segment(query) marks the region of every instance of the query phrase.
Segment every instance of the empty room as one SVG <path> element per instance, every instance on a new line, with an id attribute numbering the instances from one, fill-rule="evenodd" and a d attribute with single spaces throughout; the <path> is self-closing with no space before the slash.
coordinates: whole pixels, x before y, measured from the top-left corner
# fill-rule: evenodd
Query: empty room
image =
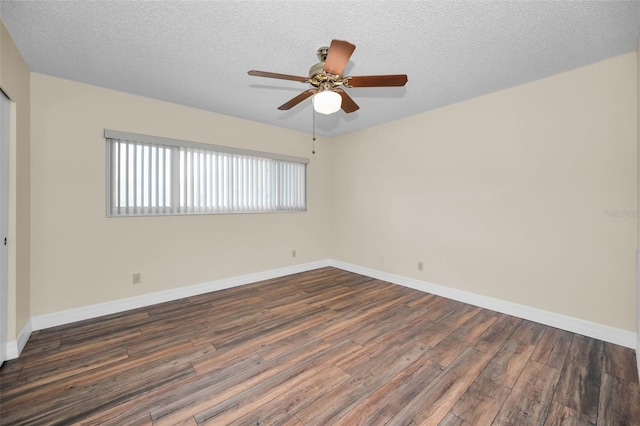
<path id="1" fill-rule="evenodd" d="M 640 272 L 639 251 L 640 1 L 78 1 L 0 1 L 0 424 L 5 425 L 439 425 L 640 425 Z"/>

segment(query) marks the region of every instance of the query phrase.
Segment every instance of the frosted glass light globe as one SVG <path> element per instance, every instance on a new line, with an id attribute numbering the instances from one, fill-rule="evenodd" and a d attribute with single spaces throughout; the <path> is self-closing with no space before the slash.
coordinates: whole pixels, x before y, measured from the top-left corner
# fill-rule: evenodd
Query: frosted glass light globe
<path id="1" fill-rule="evenodd" d="M 314 108 L 316 112 L 323 114 L 331 114 L 337 112 L 341 107 L 342 97 L 336 92 L 329 90 L 323 90 L 318 92 L 314 95 L 312 99 Z"/>

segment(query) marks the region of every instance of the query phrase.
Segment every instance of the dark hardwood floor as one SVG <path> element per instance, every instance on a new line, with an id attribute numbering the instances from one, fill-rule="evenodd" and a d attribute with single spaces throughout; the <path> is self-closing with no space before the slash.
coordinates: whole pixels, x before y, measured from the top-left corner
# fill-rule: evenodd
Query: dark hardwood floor
<path id="1" fill-rule="evenodd" d="M 142 424 L 289 425 L 589 425 L 640 425 L 640 389 L 633 350 L 561 330 L 336 269 L 327 268 L 34 332 L 19 359 L 6 362 L 0 370 L 0 424 L 5 425 L 32 424 L 95 424 L 118 425 Z"/>

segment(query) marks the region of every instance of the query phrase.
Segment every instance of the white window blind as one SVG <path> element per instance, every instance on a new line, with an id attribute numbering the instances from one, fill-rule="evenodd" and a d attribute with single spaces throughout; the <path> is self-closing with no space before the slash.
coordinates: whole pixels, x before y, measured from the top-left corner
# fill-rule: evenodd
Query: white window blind
<path id="1" fill-rule="evenodd" d="M 105 130 L 107 166 L 107 216 L 238 213 L 290 211 L 306 211 L 306 169 L 307 159 L 233 148 Z"/>

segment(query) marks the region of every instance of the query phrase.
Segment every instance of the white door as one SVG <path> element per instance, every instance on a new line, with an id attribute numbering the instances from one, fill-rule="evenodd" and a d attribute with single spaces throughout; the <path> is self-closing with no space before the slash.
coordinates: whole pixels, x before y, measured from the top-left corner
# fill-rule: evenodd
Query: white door
<path id="1" fill-rule="evenodd" d="M 9 147 L 10 101 L 2 91 L 0 91 L 0 365 L 6 360 L 7 340 L 8 300 L 8 273 L 7 275 L 8 261 L 7 239 L 8 231 L 8 183 Z"/>

